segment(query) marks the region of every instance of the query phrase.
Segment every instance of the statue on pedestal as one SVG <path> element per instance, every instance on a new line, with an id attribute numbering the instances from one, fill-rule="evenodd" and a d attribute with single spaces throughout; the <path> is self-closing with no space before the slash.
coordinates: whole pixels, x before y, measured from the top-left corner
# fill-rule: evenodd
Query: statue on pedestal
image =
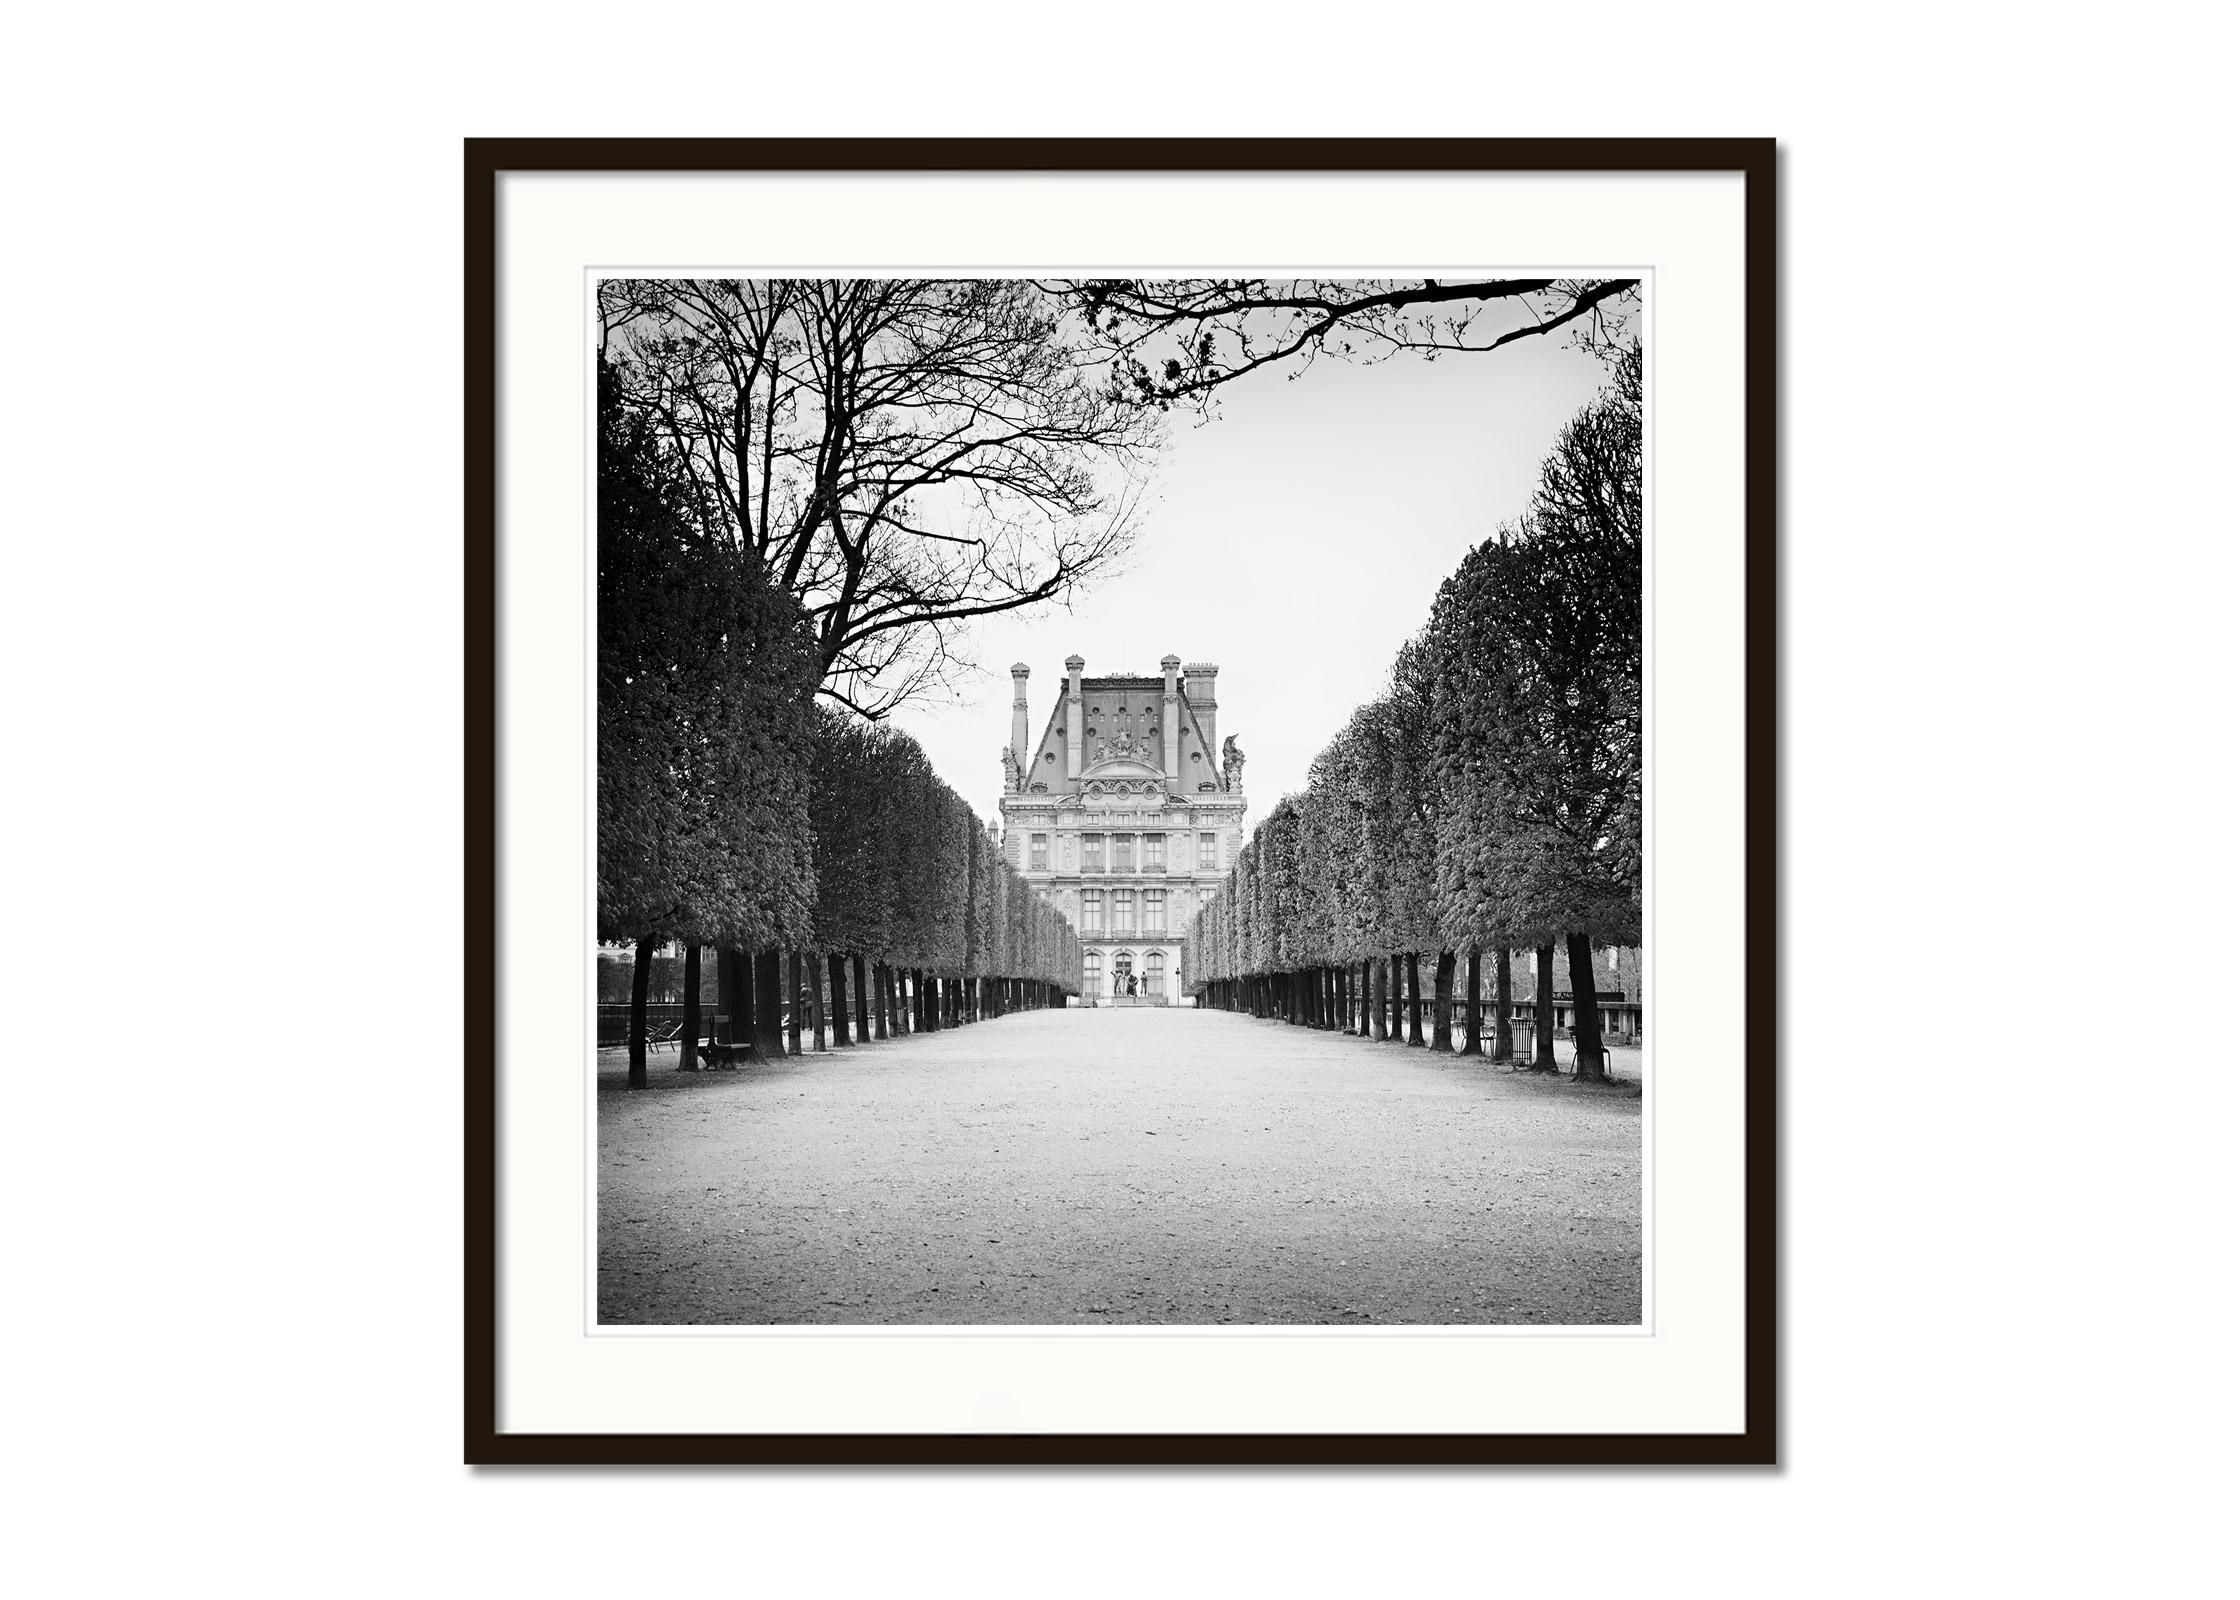
<path id="1" fill-rule="evenodd" d="M 1233 790 L 1241 787 L 1241 775 L 1246 757 L 1233 735 L 1224 738 L 1221 757 L 1225 787 Z"/>

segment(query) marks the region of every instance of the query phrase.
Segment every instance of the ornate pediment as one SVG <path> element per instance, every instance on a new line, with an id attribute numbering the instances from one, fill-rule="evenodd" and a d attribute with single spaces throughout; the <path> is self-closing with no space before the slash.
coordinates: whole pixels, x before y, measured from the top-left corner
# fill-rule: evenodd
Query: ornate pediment
<path id="1" fill-rule="evenodd" d="M 1156 764 L 1157 752 L 1148 742 L 1134 738 L 1124 728 L 1109 737 L 1097 740 L 1091 749 L 1083 774 L 1104 777 L 1161 777 L 1161 768 Z"/>

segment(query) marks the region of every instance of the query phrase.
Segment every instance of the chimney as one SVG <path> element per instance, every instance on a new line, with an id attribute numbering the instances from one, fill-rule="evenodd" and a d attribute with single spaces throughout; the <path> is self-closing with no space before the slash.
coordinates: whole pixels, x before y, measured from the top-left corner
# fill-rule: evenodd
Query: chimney
<path id="1" fill-rule="evenodd" d="M 1026 690 L 1031 668 L 1025 663 L 1016 663 L 1011 669 L 1014 691 L 1011 745 L 1019 790 L 1024 793 L 1030 779 L 1034 752 L 1029 743 L 1029 708 Z"/>
<path id="2" fill-rule="evenodd" d="M 1191 663 L 1183 669 L 1186 698 L 1195 715 L 1207 746 L 1207 758 L 1217 772 L 1221 749 L 1218 740 L 1215 682 L 1218 666 L 1208 663 Z"/>
<path id="3" fill-rule="evenodd" d="M 1067 745 L 1067 776 L 1069 780 L 1078 779 L 1082 766 L 1084 712 L 1082 696 L 1082 674 L 1086 662 L 1078 654 L 1066 658 L 1067 680 L 1067 694 L 1064 713 Z"/>
<path id="4" fill-rule="evenodd" d="M 1181 786 L 1180 761 L 1180 713 L 1178 675 L 1181 658 L 1171 653 L 1162 658 L 1161 664 L 1164 678 L 1164 696 L 1162 716 L 1164 770 L 1170 789 L 1179 790 Z"/>

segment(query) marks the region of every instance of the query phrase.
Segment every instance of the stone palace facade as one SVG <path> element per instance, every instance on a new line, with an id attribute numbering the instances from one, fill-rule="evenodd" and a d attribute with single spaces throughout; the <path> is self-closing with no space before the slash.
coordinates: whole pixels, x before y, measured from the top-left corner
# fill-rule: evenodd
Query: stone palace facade
<path id="1" fill-rule="evenodd" d="M 1170 1004 L 1183 995 L 1184 934 L 1203 899 L 1216 892 L 1241 846 L 1245 800 L 1242 787 L 1243 755 L 1231 737 L 1217 747 L 1216 666 L 1183 663 L 1171 654 L 1162 660 L 1162 676 L 1084 677 L 1084 658 L 1068 657 L 1064 690 L 1038 737 L 1030 739 L 1029 666 L 1015 664 L 1011 742 L 1004 752 L 1003 848 L 1014 866 L 1069 917 L 1083 944 L 1083 1000 L 1101 1004 L 1128 1000 L 1132 978 L 1138 1003 Z"/>

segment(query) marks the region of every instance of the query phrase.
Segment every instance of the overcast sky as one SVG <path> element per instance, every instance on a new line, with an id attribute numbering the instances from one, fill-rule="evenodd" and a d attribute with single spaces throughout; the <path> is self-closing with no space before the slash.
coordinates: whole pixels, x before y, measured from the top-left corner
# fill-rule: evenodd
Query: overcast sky
<path id="1" fill-rule="evenodd" d="M 1377 694 L 1399 646 L 1423 623 L 1439 584 L 1471 546 L 1525 507 L 1539 464 L 1560 425 L 1594 395 L 1605 368 L 1554 337 L 1483 354 L 1447 355 L 1428 363 L 1405 356 L 1371 368 L 1323 359 L 1295 381 L 1262 371 L 1224 388 L 1220 419 L 1195 426 L 1178 413 L 1153 478 L 1154 503 L 1128 566 L 1062 606 L 987 619 L 973 646 L 981 671 L 949 704 L 906 707 L 893 721 L 921 741 L 939 774 L 988 820 L 1003 789 L 999 753 L 1010 738 L 1010 663 L 1028 663 L 1032 731 L 1038 735 L 1060 691 L 1065 657 L 1079 652 L 1090 676 L 1126 671 L 1156 676 L 1162 655 L 1218 664 L 1219 736 L 1235 736 L 1247 759 L 1248 829 L 1283 795 L 1304 788 L 1308 765 L 1357 705 Z"/>

